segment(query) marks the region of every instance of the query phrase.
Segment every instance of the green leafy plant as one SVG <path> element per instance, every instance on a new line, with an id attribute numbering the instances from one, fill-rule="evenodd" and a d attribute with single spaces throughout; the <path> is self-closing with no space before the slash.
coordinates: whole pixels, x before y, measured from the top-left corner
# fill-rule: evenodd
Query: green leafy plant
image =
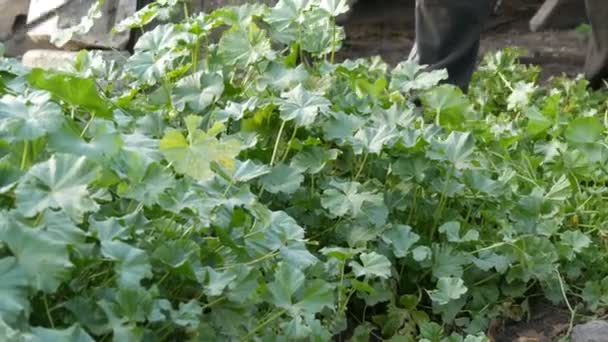
<path id="1" fill-rule="evenodd" d="M 123 22 L 122 27 L 147 27 L 155 18 L 165 21 L 142 35 L 132 56 L 119 65 L 84 52 L 71 72 L 30 70 L 7 58 L 0 61 L 0 332 L 11 340 L 118 341 L 329 340 L 336 336 L 358 342 L 375 338 L 410 341 L 486 341 L 484 334 L 491 320 L 506 315 L 536 294 L 569 307 L 572 315 L 585 306 L 595 309 L 606 305 L 608 271 L 605 266 L 607 157 L 605 92 L 587 93 L 585 81 L 560 79 L 544 87 L 536 84 L 537 70 L 517 63 L 517 51 L 505 50 L 486 57 L 468 95 L 449 85 L 438 85 L 447 75 L 405 61 L 392 69 L 378 58 L 334 61 L 344 33 L 334 19 L 348 9 L 344 1 L 279 1 L 272 7 L 256 4 L 222 8 L 211 13 L 189 14 L 179 24 L 166 21 L 178 1 L 157 1 Z"/>

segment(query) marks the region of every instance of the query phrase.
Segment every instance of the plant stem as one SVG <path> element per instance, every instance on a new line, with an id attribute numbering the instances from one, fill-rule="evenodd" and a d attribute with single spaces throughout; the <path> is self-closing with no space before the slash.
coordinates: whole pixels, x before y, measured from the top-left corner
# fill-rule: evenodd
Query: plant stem
<path id="1" fill-rule="evenodd" d="M 285 150 L 281 159 L 281 162 L 284 162 L 288 155 L 290 151 L 291 147 L 292 144 L 295 139 L 298 129 L 298 127 L 295 127 Z"/>
<path id="2" fill-rule="evenodd" d="M 200 38 L 197 37 L 194 49 L 192 53 L 192 73 L 196 73 L 198 68 L 198 62 L 200 46 Z"/>
<path id="3" fill-rule="evenodd" d="M 277 319 L 287 312 L 287 310 L 283 309 L 278 312 L 260 324 L 251 331 L 245 337 L 241 338 L 241 341 L 249 341 L 252 336 L 253 336 L 267 325 L 273 321 Z"/>
<path id="4" fill-rule="evenodd" d="M 183 4 L 184 19 L 187 20 L 189 19 L 189 14 L 187 1 L 184 1 Z"/>
<path id="5" fill-rule="evenodd" d="M 560 287 L 563 298 L 569 310 L 570 314 L 570 318 L 568 330 L 565 337 L 569 337 L 572 331 L 576 312 L 572 307 L 567 297 L 564 285 L 561 274 L 560 275 L 559 269 L 556 268 L 555 270 L 557 274 Z"/>
<path id="6" fill-rule="evenodd" d="M 299 24 L 299 47 L 298 45 L 300 59 L 300 63 L 302 64 L 306 64 L 304 59 L 304 55 L 302 45 L 303 47 L 302 30 L 302 26 L 303 25 Z"/>
<path id="7" fill-rule="evenodd" d="M 45 293 L 42 298 L 45 308 L 46 313 L 50 326 L 54 329 L 55 327 L 53 319 L 50 312 L 46 295 Z"/>
<path id="8" fill-rule="evenodd" d="M 339 294 L 338 302 L 339 308 L 339 312 L 342 312 L 344 308 L 343 305 L 342 298 L 343 296 L 344 280 L 345 271 L 346 261 L 343 261 L 341 266 L 340 277 L 340 282 L 339 291 L 338 296 Z"/>
<path id="9" fill-rule="evenodd" d="M 90 126 L 95 117 L 95 113 L 94 112 L 91 116 L 91 117 L 83 129 L 80 135 L 81 139 L 82 138 Z"/>
<path id="10" fill-rule="evenodd" d="M 26 140 L 24 144 L 20 169 L 23 170 L 25 170 L 28 157 L 29 145 L 29 141 Z"/>
<path id="11" fill-rule="evenodd" d="M 336 20 L 334 16 L 332 19 L 332 48 L 330 62 L 332 64 L 334 64 L 336 48 Z"/>
<path id="12" fill-rule="evenodd" d="M 366 151 L 364 154 L 363 159 L 356 174 L 354 178 L 354 180 L 357 180 L 361 174 L 366 164 L 368 158 L 369 152 Z"/>
<path id="13" fill-rule="evenodd" d="M 270 164 L 271 168 L 273 166 L 276 159 L 277 154 L 279 145 L 282 135 L 284 129 L 286 124 L 286 121 L 282 121 L 281 125 L 278 132 L 275 142 L 271 158 Z"/>
<path id="14" fill-rule="evenodd" d="M 442 214 L 444 209 L 447 196 L 447 192 L 452 170 L 450 168 L 447 173 L 446 176 L 444 187 L 442 191 L 439 203 L 436 211 L 434 217 L 434 223 L 432 227 L 431 228 L 430 236 L 430 240 L 433 241 L 435 231 L 439 222 L 441 214 Z"/>
<path id="15" fill-rule="evenodd" d="M 168 79 L 164 78 L 162 84 L 163 89 L 165 90 L 170 108 L 173 108 L 173 105 L 171 95 L 171 87 L 170 87 Z"/>

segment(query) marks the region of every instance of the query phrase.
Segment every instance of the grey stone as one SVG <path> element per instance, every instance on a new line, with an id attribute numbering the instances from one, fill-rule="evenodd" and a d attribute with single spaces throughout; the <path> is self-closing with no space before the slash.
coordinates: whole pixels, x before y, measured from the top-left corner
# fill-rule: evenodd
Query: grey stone
<path id="1" fill-rule="evenodd" d="M 587 21 L 585 6 L 583 0 L 546 0 L 530 22 L 530 29 L 534 32 L 547 29 L 560 29 L 571 28 Z"/>
<path id="2" fill-rule="evenodd" d="M 24 18 L 27 16 L 29 4 L 29 0 L 0 0 L 0 40 L 3 41 L 9 38 L 13 32 L 13 28 L 16 22 L 20 16 Z"/>
<path id="3" fill-rule="evenodd" d="M 587 323 L 580 325 L 575 326 L 572 332 L 571 338 L 571 342 L 608 342 L 608 322 L 604 321 L 592 321 Z"/>
<path id="4" fill-rule="evenodd" d="M 71 51 L 37 49 L 28 51 L 22 56 L 22 63 L 28 67 L 39 68 L 63 71 L 72 71 L 79 52 Z M 106 51 L 100 50 L 96 52 L 99 53 L 104 60 L 121 62 L 130 56 L 127 52 L 111 51 Z"/>
<path id="5" fill-rule="evenodd" d="M 74 50 L 87 47 L 113 49 L 124 49 L 127 45 L 130 37 L 129 32 L 117 33 L 111 32 L 114 26 L 125 18 L 133 14 L 136 10 L 136 0 L 106 0 L 103 5 L 101 18 L 95 20 L 95 24 L 87 34 L 73 37 L 64 48 Z M 27 35 L 35 42 L 48 42 L 53 34 L 59 30 L 68 28 L 77 25 L 97 0 L 82 0 L 72 1 L 69 5 L 65 6 L 70 0 L 31 0 L 28 15 L 28 23 L 33 22 L 50 11 L 60 8 L 55 15 L 30 29 Z"/>

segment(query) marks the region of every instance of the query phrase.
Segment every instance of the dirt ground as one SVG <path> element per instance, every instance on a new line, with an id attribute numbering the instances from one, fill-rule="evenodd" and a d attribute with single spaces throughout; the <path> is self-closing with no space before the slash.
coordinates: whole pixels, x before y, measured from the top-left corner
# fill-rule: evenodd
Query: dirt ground
<path id="1" fill-rule="evenodd" d="M 529 21 L 542 3 L 540 0 L 505 0 L 497 13 L 489 21 L 482 37 L 481 55 L 508 46 L 517 46 L 526 48 L 529 52 L 524 61 L 542 66 L 542 78 L 546 79 L 552 76 L 564 74 L 571 76 L 581 73 L 585 58 L 586 44 L 584 36 L 574 30 L 532 33 L 529 29 Z M 381 55 L 390 64 L 395 64 L 407 58 L 415 38 L 414 0 L 360 0 L 354 5 L 350 15 L 343 23 L 348 38 L 339 56 L 346 58 L 353 58 L 365 56 Z"/>

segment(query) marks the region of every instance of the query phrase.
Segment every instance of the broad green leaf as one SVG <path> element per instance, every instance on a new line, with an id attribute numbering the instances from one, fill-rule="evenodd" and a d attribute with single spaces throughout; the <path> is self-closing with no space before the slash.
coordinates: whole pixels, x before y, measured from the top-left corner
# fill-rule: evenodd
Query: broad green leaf
<path id="1" fill-rule="evenodd" d="M 183 78 L 177 82 L 172 94 L 173 104 L 178 110 L 183 111 L 186 106 L 191 110 L 198 113 L 202 112 L 219 99 L 224 89 L 224 82 L 221 73 L 206 73 L 201 71 Z"/>
<path id="2" fill-rule="evenodd" d="M 6 95 L 0 98 L 0 137 L 9 141 L 14 141 L 33 140 L 43 136 L 46 134 L 54 132 L 60 128 L 63 122 L 63 114 L 60 107 L 56 104 L 50 101 L 50 97 L 48 93 L 36 91 L 30 94 L 26 97 L 20 96 Z"/>
<path id="3" fill-rule="evenodd" d="M 340 183 L 335 181 L 332 181 L 329 188 L 323 191 L 321 199 L 321 204 L 329 213 L 330 217 L 342 217 L 348 215 L 355 217 L 365 216 L 362 209 L 365 202 L 368 202 L 372 204 L 383 203 L 382 195 L 364 191 L 362 192 L 358 189 L 362 186 L 359 183 L 353 182 Z"/>
<path id="4" fill-rule="evenodd" d="M 445 140 L 433 140 L 431 143 L 431 149 L 427 151 L 427 156 L 434 160 L 442 160 L 450 162 L 455 168 L 460 169 L 467 168 L 471 158 L 475 150 L 475 142 L 473 136 L 469 133 L 455 132 L 451 132 Z"/>
<path id="5" fill-rule="evenodd" d="M 442 327 L 438 324 L 434 322 L 423 322 L 420 326 L 420 337 L 425 339 L 431 342 L 443 342 L 442 339 L 444 335 L 444 331 Z"/>
<path id="6" fill-rule="evenodd" d="M 398 64 L 391 73 L 390 88 L 406 93 L 408 93 L 413 90 L 426 90 L 436 85 L 441 81 L 448 79 L 447 71 L 444 69 L 429 71 L 424 71 L 424 67 L 410 61 L 406 61 Z"/>
<path id="7" fill-rule="evenodd" d="M 577 144 L 588 144 L 597 142 L 602 136 L 604 128 L 599 119 L 595 117 L 579 117 L 570 122 L 565 132 L 565 137 L 568 143 Z"/>
<path id="8" fill-rule="evenodd" d="M 508 108 L 509 110 L 518 109 L 524 109 L 528 106 L 530 97 L 536 88 L 533 83 L 519 82 L 515 84 L 515 85 L 511 93 L 507 99 Z"/>
<path id="9" fill-rule="evenodd" d="M 455 221 L 451 221 L 444 224 L 439 227 L 438 231 L 446 235 L 449 242 L 465 242 L 478 240 L 479 234 L 476 230 L 472 229 L 468 231 L 462 238 L 460 235 L 460 230 L 461 226 L 459 222 Z"/>
<path id="10" fill-rule="evenodd" d="M 247 100 L 247 101 L 240 103 L 229 101 L 223 110 L 221 109 L 214 113 L 216 119 L 220 122 L 225 122 L 230 119 L 235 120 L 241 120 L 248 111 L 252 111 L 256 108 L 258 99 L 254 97 Z"/>
<path id="11" fill-rule="evenodd" d="M 27 333 L 22 333 L 21 331 L 14 329 L 10 326 L 0 317 L 0 334 L 6 341 L 15 342 L 37 342 L 35 338 L 31 334 Z"/>
<path id="12" fill-rule="evenodd" d="M 498 272 L 502 274 L 510 267 L 510 260 L 506 256 L 497 254 L 492 252 L 481 252 L 478 258 L 473 258 L 473 263 L 480 269 L 484 271 L 489 271 L 493 268 Z"/>
<path id="13" fill-rule="evenodd" d="M 302 242 L 292 242 L 287 246 L 280 248 L 280 256 L 284 259 L 286 263 L 294 267 L 301 269 L 305 269 L 315 264 L 319 261 L 307 248 L 306 244 Z"/>
<path id="14" fill-rule="evenodd" d="M 298 84 L 304 83 L 310 76 L 303 64 L 301 64 L 294 68 L 289 68 L 282 63 L 280 63 L 276 62 L 271 63 L 266 71 L 260 78 L 258 84 L 259 87 L 266 86 L 270 86 L 274 88 L 278 91 L 286 91 L 290 89 L 294 89 Z"/>
<path id="15" fill-rule="evenodd" d="M 33 229 L 22 224 L 13 219 L 12 220 L 7 218 L 7 222 L 1 222 L 5 226 L 0 226 L 0 241 L 3 241 L 8 247 L 17 260 L 19 267 L 29 280 L 27 284 L 35 289 L 41 291 L 48 293 L 54 292 L 62 282 L 67 280 L 70 276 L 72 265 L 69 256 L 66 243 L 56 241 L 53 236 L 40 229 Z"/>
<path id="16" fill-rule="evenodd" d="M 168 189 L 173 187 L 175 183 L 175 180 L 171 172 L 164 167 L 156 163 L 153 163 L 147 168 L 145 173 L 142 178 L 131 179 L 131 182 L 127 183 L 121 183 L 118 188 L 118 194 L 123 197 L 136 200 L 148 206 L 158 203 L 162 194 Z"/>
<path id="17" fill-rule="evenodd" d="M 224 289 L 235 279 L 236 279 L 237 275 L 230 270 L 222 271 L 217 271 L 209 267 L 206 267 L 205 270 L 206 275 L 204 280 L 202 281 L 205 294 L 212 297 L 219 296 L 223 293 Z"/>
<path id="18" fill-rule="evenodd" d="M 365 152 L 374 154 L 378 154 L 387 146 L 391 146 L 399 136 L 398 131 L 385 125 L 378 127 L 364 127 L 357 132 L 352 139 L 353 143 L 353 149 L 357 155 Z"/>
<path id="19" fill-rule="evenodd" d="M 320 8 L 328 12 L 331 16 L 336 17 L 349 11 L 349 6 L 347 2 L 347 0 L 321 0 L 320 4 Z"/>
<path id="20" fill-rule="evenodd" d="M 318 114 L 326 112 L 331 104 L 327 99 L 322 96 L 317 95 L 307 90 L 300 84 L 292 90 L 281 95 L 282 98 L 279 103 L 280 115 L 282 120 L 287 121 L 295 120 L 296 125 L 306 127 L 313 124 Z"/>
<path id="21" fill-rule="evenodd" d="M 293 304 L 292 300 L 297 290 L 305 284 L 305 275 L 300 270 L 291 268 L 285 264 L 279 264 L 274 275 L 274 281 L 268 284 L 268 289 L 272 299 L 273 304 L 279 307 L 289 309 Z"/>
<path id="22" fill-rule="evenodd" d="M 63 209 L 75 222 L 81 222 L 84 213 L 97 210 L 98 206 L 91 198 L 87 186 L 98 177 L 99 169 L 84 157 L 78 157 L 71 155 L 60 154 L 51 156 L 47 161 L 33 166 L 24 177 L 15 191 L 17 210 L 27 217 L 31 217 L 47 209 Z"/>
<path id="23" fill-rule="evenodd" d="M 528 123 L 527 128 L 528 132 L 533 136 L 539 135 L 545 132 L 552 127 L 554 123 L 551 119 L 546 117 L 536 106 L 530 106 L 523 109 L 528 119 Z"/>
<path id="24" fill-rule="evenodd" d="M 446 305 L 452 301 L 460 298 L 467 293 L 468 289 L 464 284 L 463 280 L 459 278 L 447 277 L 443 277 L 438 280 L 437 289 L 429 292 L 431 299 L 435 302 L 440 305 Z"/>
<path id="25" fill-rule="evenodd" d="M 175 24 L 164 24 L 156 27 L 152 30 L 146 33 L 140 37 L 134 47 L 134 51 L 149 51 L 155 53 L 159 53 L 163 51 L 172 49 L 182 40 L 186 41 L 192 37 L 189 35 L 178 31 Z"/>
<path id="26" fill-rule="evenodd" d="M 49 146 L 55 151 L 59 153 L 68 153 L 93 159 L 101 159 L 104 157 L 110 157 L 118 153 L 123 144 L 123 140 L 119 134 L 115 132 L 107 132 L 99 131 L 88 141 L 81 137 L 79 132 L 71 125 L 66 124 L 55 132 L 49 136 Z"/>
<path id="27" fill-rule="evenodd" d="M 316 279 L 305 283 L 302 293 L 299 297 L 295 307 L 307 313 L 319 313 L 325 308 L 333 308 L 335 304 L 334 291 L 334 287 L 324 281 L 319 279 Z"/>
<path id="28" fill-rule="evenodd" d="M 116 262 L 115 271 L 118 277 L 117 281 L 119 285 L 128 288 L 136 288 L 140 286 L 140 281 L 145 278 L 152 276 L 151 268 L 146 251 L 140 249 L 120 241 L 102 241 L 101 246 L 101 251 L 104 256 Z"/>
<path id="29" fill-rule="evenodd" d="M 455 277 L 459 278 L 462 277 L 463 271 L 463 265 L 467 265 L 468 259 L 465 255 L 458 252 L 454 252 L 452 247 L 449 245 L 444 245 L 441 247 L 435 244 L 432 252 L 433 258 L 433 264 L 432 273 L 434 277 L 438 278 L 451 277 Z"/>
<path id="30" fill-rule="evenodd" d="M 54 342 L 58 341 L 73 342 L 91 342 L 95 341 L 91 337 L 91 336 L 77 324 L 65 329 L 51 329 L 39 327 L 34 327 L 32 330 L 32 334 L 36 339 L 36 341 L 45 342 Z"/>
<path id="31" fill-rule="evenodd" d="M 395 225 L 388 230 L 381 236 L 384 242 L 391 245 L 393 253 L 397 258 L 403 258 L 407 256 L 411 247 L 420 239 L 420 236 L 413 232 L 411 227 L 406 225 Z"/>
<path id="32" fill-rule="evenodd" d="M 160 150 L 170 163 L 171 162 L 176 171 L 190 176 L 195 179 L 200 180 L 208 180 L 212 178 L 214 174 L 211 169 L 211 163 L 217 163 L 230 172 L 234 171 L 236 157 L 240 152 L 240 145 L 238 141 L 234 140 L 219 141 L 215 136 L 207 134 L 197 128 L 203 118 L 194 116 L 189 116 L 185 119 L 188 130 L 188 138 L 184 137 L 180 131 L 173 129 L 168 130 L 160 143 Z"/>
<path id="33" fill-rule="evenodd" d="M 445 84 L 440 86 L 433 88 L 422 95 L 421 99 L 424 106 L 433 117 L 438 125 L 444 125 L 458 127 L 466 120 L 470 107 L 470 103 L 469 102 L 460 89 L 451 85 Z"/>
<path id="34" fill-rule="evenodd" d="M 331 113 L 331 118 L 324 123 L 323 128 L 325 139 L 332 140 L 337 140 L 338 142 L 349 141 L 352 139 L 353 134 L 357 131 L 364 125 L 365 121 L 356 115 L 350 115 L 340 112 L 335 113 Z"/>
<path id="35" fill-rule="evenodd" d="M 420 262 L 424 261 L 431 258 L 432 257 L 432 253 L 431 249 L 426 246 L 419 246 L 415 248 L 414 248 L 412 252 L 412 255 L 415 261 Z"/>
<path id="36" fill-rule="evenodd" d="M 153 252 L 152 257 L 153 258 L 172 268 L 178 268 L 191 261 L 193 257 L 197 257 L 200 250 L 199 246 L 194 241 L 188 240 L 178 240 L 176 241 L 170 241 L 161 245 Z"/>
<path id="37" fill-rule="evenodd" d="M 320 57 L 332 53 L 332 45 L 334 50 L 337 50 L 341 47 L 341 42 L 345 39 L 345 33 L 343 28 L 339 26 L 334 26 L 333 19 L 328 15 L 326 11 L 317 8 L 313 8 L 305 13 L 305 25 L 310 28 L 302 30 L 301 42 L 302 49 L 318 57 Z"/>
<path id="38" fill-rule="evenodd" d="M 203 309 L 197 300 L 192 300 L 186 303 L 180 303 L 178 310 L 172 312 L 172 317 L 173 322 L 178 325 L 184 327 L 196 328 L 200 324 L 202 315 Z"/>
<path id="39" fill-rule="evenodd" d="M 126 67 L 133 76 L 144 83 L 150 85 L 154 85 L 161 80 L 165 76 L 169 69 L 172 59 L 175 58 L 172 54 L 168 54 L 165 56 L 156 57 L 152 52 L 144 51 L 146 52 L 137 52 L 129 58 L 129 61 Z"/>
<path id="40" fill-rule="evenodd" d="M 22 174 L 22 173 L 15 165 L 11 165 L 6 162 L 0 162 L 0 194 L 4 194 L 13 189 L 16 185 Z"/>
<path id="41" fill-rule="evenodd" d="M 252 22 L 248 27 L 244 28 L 234 27 L 222 35 L 219 44 L 218 52 L 221 57 L 223 62 L 230 65 L 236 65 L 242 67 L 246 67 L 260 62 L 264 60 L 274 60 L 275 54 L 271 47 L 270 41 L 266 36 L 265 32 L 259 28 Z"/>
<path id="42" fill-rule="evenodd" d="M 354 274 L 358 277 L 364 276 L 371 278 L 377 277 L 387 279 L 391 276 L 391 262 L 384 256 L 375 252 L 371 252 L 369 253 L 363 253 L 359 256 L 361 263 L 354 261 L 349 264 L 352 268 Z"/>
<path id="43" fill-rule="evenodd" d="M 317 146 L 306 146 L 292 158 L 290 166 L 301 172 L 304 172 L 312 174 L 316 174 L 322 171 L 326 164 L 330 161 L 336 160 L 340 151 L 333 149 L 328 150 Z"/>
<path id="44" fill-rule="evenodd" d="M 587 235 L 579 231 L 568 231 L 561 234 L 561 238 L 562 242 L 572 247 L 573 250 L 577 253 L 581 253 L 583 250 L 591 245 L 592 241 Z"/>
<path id="45" fill-rule="evenodd" d="M 102 118 L 112 118 L 112 111 L 113 105 L 101 97 L 97 88 L 97 85 L 93 79 L 83 78 L 68 74 L 56 73 L 38 68 L 34 68 L 28 76 L 28 82 L 35 87 L 49 92 L 58 99 L 65 102 L 69 105 L 89 111 L 97 117 Z"/>
<path id="46" fill-rule="evenodd" d="M 299 33 L 298 26 L 302 24 L 306 21 L 305 12 L 309 8 L 312 3 L 310 0 L 279 0 L 268 15 L 266 19 L 271 26 L 273 38 L 285 44 L 289 45 L 293 42 L 299 39 Z"/>
<path id="47" fill-rule="evenodd" d="M 17 323 L 19 318 L 22 314 L 26 317 L 29 317 L 30 305 L 28 295 L 29 280 L 26 274 L 19 265 L 15 257 L 5 257 L 0 260 L 0 319 L 13 325 Z"/>
<path id="48" fill-rule="evenodd" d="M 304 181 L 304 177 L 299 170 L 283 164 L 276 166 L 266 175 L 261 178 L 261 183 L 267 191 L 274 194 L 279 193 L 291 194 L 298 190 L 300 184 Z"/>
<path id="49" fill-rule="evenodd" d="M 252 160 L 248 160 L 244 162 L 237 161 L 235 170 L 232 176 L 233 180 L 240 182 L 247 182 L 256 178 L 262 177 L 270 172 L 272 170 L 266 165 L 258 164 Z"/>

